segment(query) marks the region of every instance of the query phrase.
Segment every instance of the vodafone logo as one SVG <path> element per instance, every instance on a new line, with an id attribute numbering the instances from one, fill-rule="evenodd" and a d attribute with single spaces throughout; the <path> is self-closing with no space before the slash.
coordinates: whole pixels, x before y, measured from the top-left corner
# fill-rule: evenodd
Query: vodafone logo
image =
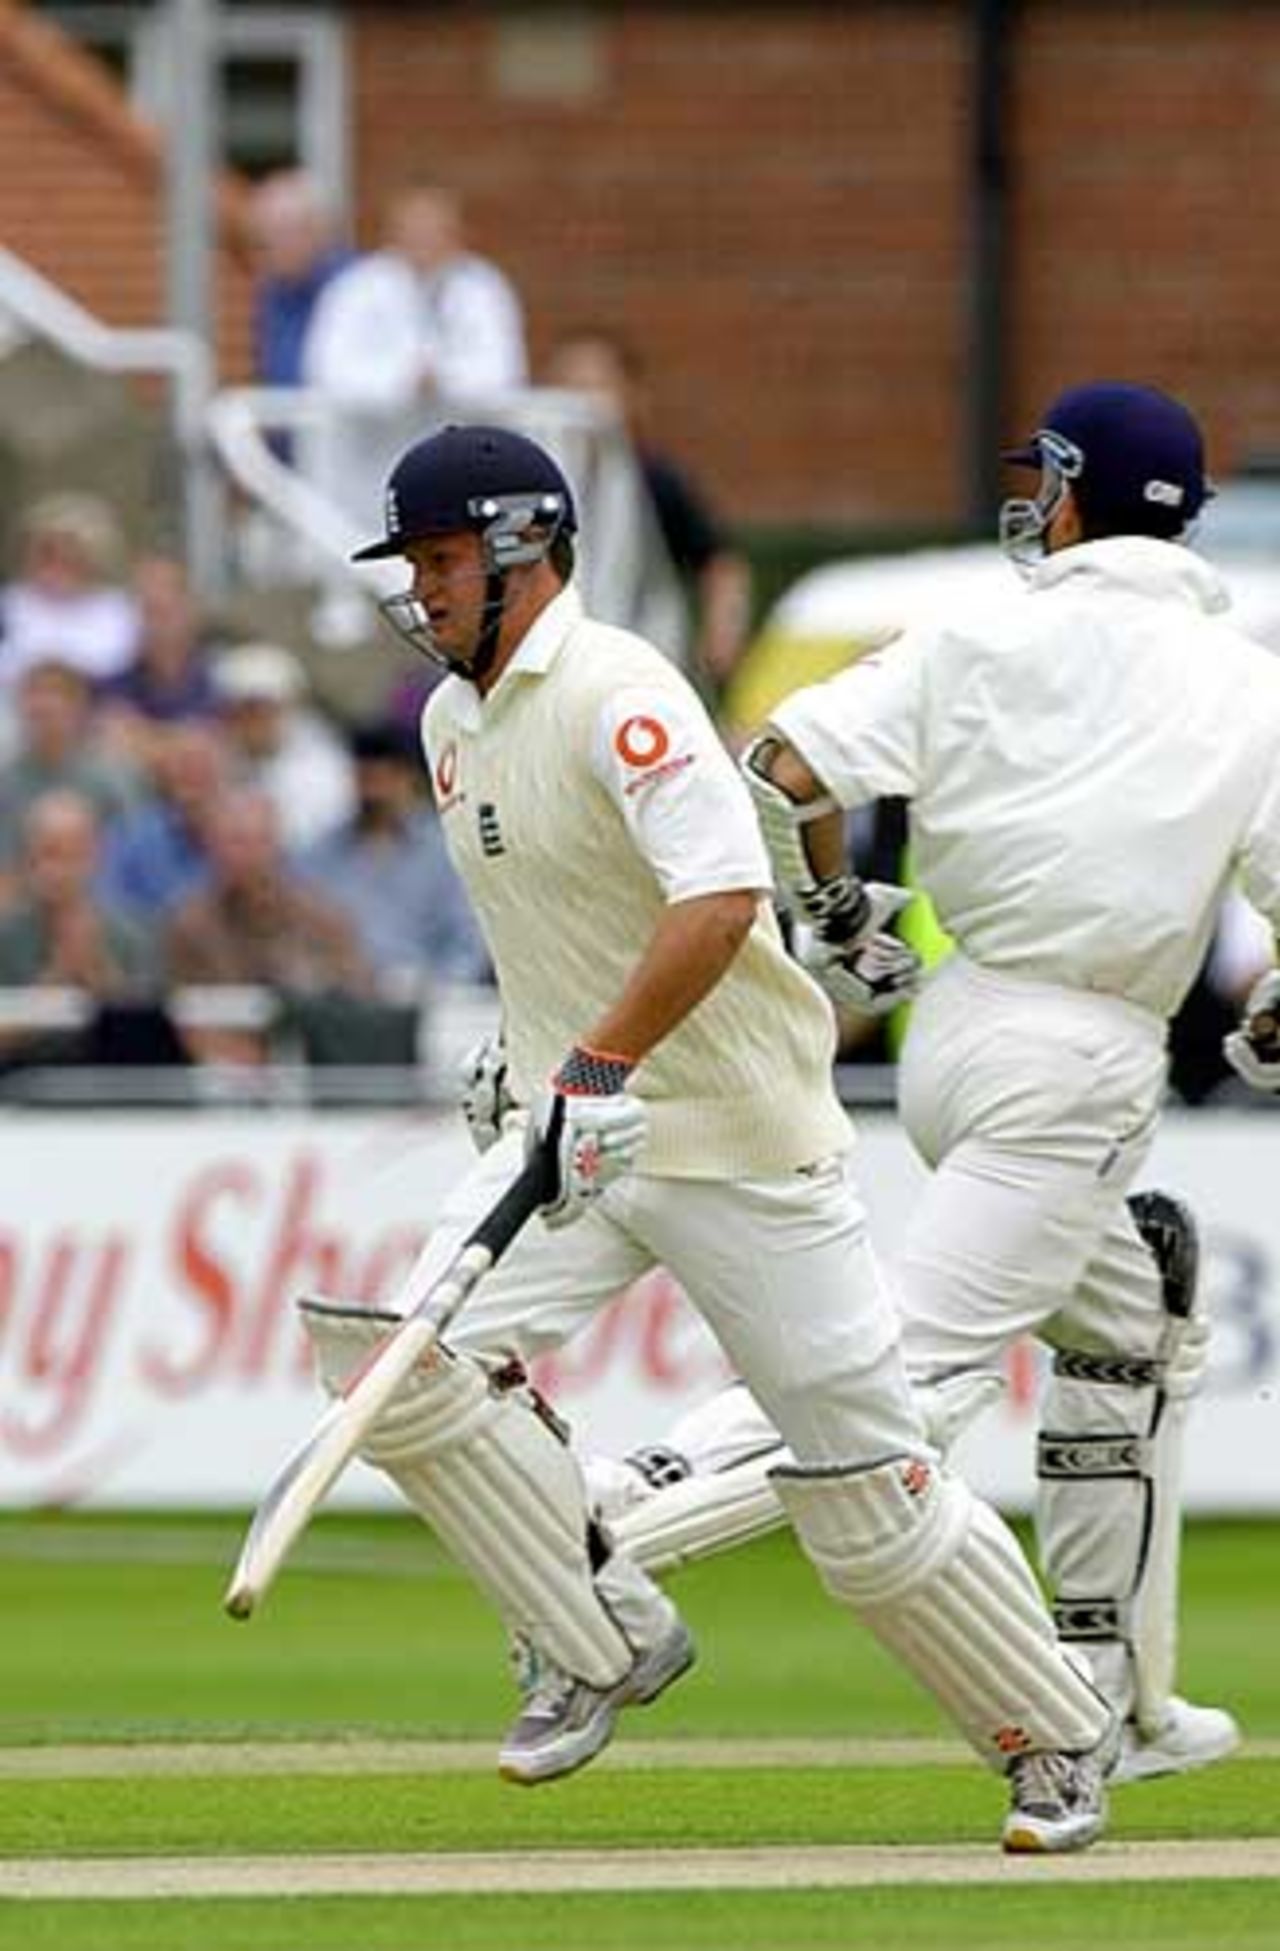
<path id="1" fill-rule="evenodd" d="M 456 789 L 458 769 L 458 753 L 456 743 L 450 741 L 441 752 L 435 771 L 437 797 L 441 810 L 452 800 Z"/>
<path id="2" fill-rule="evenodd" d="M 638 768 L 647 768 L 659 764 L 670 750 L 670 735 L 660 721 L 648 715 L 634 715 L 625 720 L 616 732 L 614 742 L 616 752 L 626 765 Z"/>

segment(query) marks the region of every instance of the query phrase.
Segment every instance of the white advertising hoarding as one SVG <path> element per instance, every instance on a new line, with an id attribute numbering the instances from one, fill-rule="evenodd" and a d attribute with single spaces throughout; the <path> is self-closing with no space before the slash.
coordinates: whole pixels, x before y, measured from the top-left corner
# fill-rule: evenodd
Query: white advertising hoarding
<path id="1" fill-rule="evenodd" d="M 4 1123 L 9 1197 L 0 1213 L 0 1504 L 231 1505 L 254 1503 L 280 1462 L 322 1408 L 293 1304 L 308 1292 L 357 1301 L 385 1298 L 411 1263 L 442 1194 L 467 1166 L 469 1151 L 457 1117 L 256 1112 L 10 1116 Z M 1273 1192 L 1280 1126 L 1265 1114 L 1170 1113 L 1145 1183 L 1162 1183 L 1191 1199 L 1204 1224 L 1205 1289 L 1216 1320 L 1211 1381 L 1194 1414 L 1188 1473 L 1189 1504 L 1200 1509 L 1280 1509 L 1280 1204 Z M 637 1285 L 567 1349 L 539 1366 L 537 1377 L 585 1443 L 616 1452 L 657 1437 L 726 1374 L 721 1356 L 668 1278 L 659 1272 Z M 966 1439 L 961 1461 L 975 1483 L 1011 1507 L 1029 1500 L 1037 1363 L 1025 1348 L 1011 1360 L 1009 1397 Z M 860 1115 L 859 1170 L 878 1245 L 889 1258 L 919 1171 L 889 1113 Z M 383 1501 L 376 1474 L 355 1466 L 335 1495 L 346 1503 Z"/>

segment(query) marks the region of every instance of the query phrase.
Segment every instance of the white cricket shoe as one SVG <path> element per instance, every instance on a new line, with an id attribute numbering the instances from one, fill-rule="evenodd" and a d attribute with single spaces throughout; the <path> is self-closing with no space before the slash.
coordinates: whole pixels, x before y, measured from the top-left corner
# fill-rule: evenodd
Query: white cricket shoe
<path id="1" fill-rule="evenodd" d="M 1125 1725 L 1115 1763 L 1108 1774 L 1111 1783 L 1124 1783 L 1188 1771 L 1216 1762 L 1238 1749 L 1241 1733 L 1233 1717 L 1223 1709 L 1196 1705 L 1176 1696 L 1170 1696 L 1165 1720 L 1155 1734 L 1143 1734 L 1132 1722 Z"/>
<path id="2" fill-rule="evenodd" d="M 694 1640 L 678 1617 L 654 1646 L 639 1652 L 629 1673 L 611 1689 L 598 1689 L 573 1677 L 538 1655 L 526 1640 L 518 1643 L 517 1653 L 524 1670 L 518 1677 L 525 1696 L 522 1711 L 499 1751 L 499 1774 L 505 1779 L 526 1786 L 557 1779 L 585 1765 L 609 1743 L 620 1709 L 652 1702 L 693 1665 L 696 1655 Z"/>
<path id="3" fill-rule="evenodd" d="M 1097 1749 L 1081 1755 L 1056 1752 L 1038 1752 L 1015 1757 L 1007 1770 L 1012 1787 L 1012 1806 L 1001 1833 L 1005 1853 L 1061 1853 L 1085 1848 L 1101 1835 L 1107 1818 L 1101 1752 Z"/>

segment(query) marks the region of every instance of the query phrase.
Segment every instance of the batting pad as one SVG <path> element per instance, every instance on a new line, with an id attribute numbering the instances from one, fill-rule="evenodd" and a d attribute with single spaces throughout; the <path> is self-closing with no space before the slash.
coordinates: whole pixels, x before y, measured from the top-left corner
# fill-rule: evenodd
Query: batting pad
<path id="1" fill-rule="evenodd" d="M 1047 1609 L 1017 1543 L 998 1517 L 960 1482 L 923 1458 L 899 1457 L 863 1470 L 804 1470 L 794 1464 L 776 1467 L 772 1481 L 830 1595 L 849 1606 L 943 1706 L 981 1757 L 1002 1772 L 1016 1754 L 1042 1750 L 1083 1752 L 1098 1746 L 1113 1722 L 1108 1706 L 1059 1649 Z"/>
<path id="2" fill-rule="evenodd" d="M 1184 1438 L 1187 1412 L 1202 1379 L 1208 1352 L 1208 1322 L 1204 1316 L 1170 1320 L 1160 1356 L 1148 1359 L 1059 1351 L 1045 1398 L 1037 1458 L 1040 1493 L 1037 1517 L 1043 1563 L 1056 1595 L 1056 1625 L 1062 1640 L 1085 1647 L 1108 1697 L 1146 1733 L 1155 1734 L 1164 1724 L 1175 1679 Z"/>
<path id="3" fill-rule="evenodd" d="M 386 1472 L 496 1607 L 510 1630 L 525 1635 L 562 1670 L 602 1690 L 617 1684 L 633 1666 L 634 1651 L 603 1605 L 593 1582 L 587 1542 L 588 1517 L 580 1474 L 570 1451 L 518 1393 L 496 1393 L 478 1361 L 437 1348 L 394 1397 L 359 1454 Z M 387 1333 L 388 1318 L 362 1310 L 334 1309 L 308 1303 L 302 1309 L 326 1389 L 337 1395 Z"/>
<path id="4" fill-rule="evenodd" d="M 745 1387 L 735 1383 L 685 1415 L 665 1440 L 693 1464 L 692 1474 L 673 1483 L 639 1490 L 635 1471 L 618 1471 L 632 1493 L 615 1511 L 606 1499 L 602 1512 L 619 1547 L 650 1573 L 659 1573 L 762 1536 L 788 1520 L 771 1479 L 774 1469 L 791 1465 L 791 1454 Z M 916 1388 L 916 1399 L 929 1441 L 944 1454 L 955 1438 L 1005 1390 L 1002 1376 L 980 1371 L 963 1371 Z"/>
<path id="5" fill-rule="evenodd" d="M 609 1522 L 610 1535 L 625 1554 L 651 1574 L 670 1570 L 684 1563 L 745 1542 L 784 1525 L 787 1517 L 768 1475 L 778 1461 L 778 1446 L 763 1455 L 747 1459 L 719 1473 L 689 1477 L 653 1492 Z"/>

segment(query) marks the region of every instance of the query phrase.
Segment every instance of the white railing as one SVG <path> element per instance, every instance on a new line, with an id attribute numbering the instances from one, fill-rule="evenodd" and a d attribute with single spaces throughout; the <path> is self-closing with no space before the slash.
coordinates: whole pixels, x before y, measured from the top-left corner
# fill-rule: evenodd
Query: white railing
<path id="1" fill-rule="evenodd" d="M 311 627 L 319 640 L 334 645 L 368 636 L 373 603 L 404 584 L 403 564 L 351 564 L 351 551 L 368 538 L 367 516 L 361 525 L 309 477 L 306 454 L 323 450 L 338 418 L 335 407 L 314 389 L 224 388 L 209 405 L 207 423 L 214 450 L 251 511 L 239 531 L 235 568 L 247 582 L 278 585 L 281 581 L 316 585 L 317 601 Z M 465 417 L 509 426 L 543 443 L 554 453 L 574 486 L 581 524 L 578 582 L 589 609 L 602 619 L 640 630 L 680 661 L 685 652 L 689 624 L 678 580 L 664 549 L 633 450 L 619 425 L 582 396 L 556 389 L 530 388 L 491 402 L 469 404 Z M 281 459 L 278 436 L 285 436 L 300 465 Z"/>
<path id="2" fill-rule="evenodd" d="M 289 435 L 299 454 L 322 449 L 336 419 L 334 406 L 312 390 L 238 387 L 215 391 L 212 351 L 198 336 L 178 328 L 109 327 L 20 257 L 0 246 L 0 352 L 28 338 L 51 342 L 72 362 L 115 374 L 159 374 L 169 381 L 174 436 L 183 460 L 186 543 L 196 585 L 210 591 L 229 574 L 260 585 L 303 584 L 317 590 L 312 628 L 319 641 L 334 645 L 367 639 L 377 599 L 403 583 L 402 567 L 351 564 L 350 551 L 368 537 L 364 525 L 345 512 L 337 498 L 279 455 L 271 436 Z M 531 388 L 488 402 L 468 402 L 464 417 L 506 424 L 541 441 L 556 455 L 575 488 L 581 524 L 578 581 L 590 610 L 599 617 L 640 631 L 681 662 L 687 653 L 688 617 L 676 574 L 665 550 L 633 449 L 618 422 L 584 396 L 557 389 Z M 220 483 L 210 465 L 215 456 L 250 510 L 228 535 Z"/>
<path id="3" fill-rule="evenodd" d="M 23 259 L 0 246 L 0 336 L 9 348 L 29 338 L 53 343 L 70 361 L 104 372 L 125 375 L 162 375 L 170 385 L 173 429 L 184 463 L 186 541 L 195 576 L 203 584 L 216 578 L 221 552 L 220 522 L 215 491 L 203 468 L 206 416 L 213 389 L 213 363 L 210 349 L 197 335 L 173 328 L 112 327 L 105 324 Z"/>

